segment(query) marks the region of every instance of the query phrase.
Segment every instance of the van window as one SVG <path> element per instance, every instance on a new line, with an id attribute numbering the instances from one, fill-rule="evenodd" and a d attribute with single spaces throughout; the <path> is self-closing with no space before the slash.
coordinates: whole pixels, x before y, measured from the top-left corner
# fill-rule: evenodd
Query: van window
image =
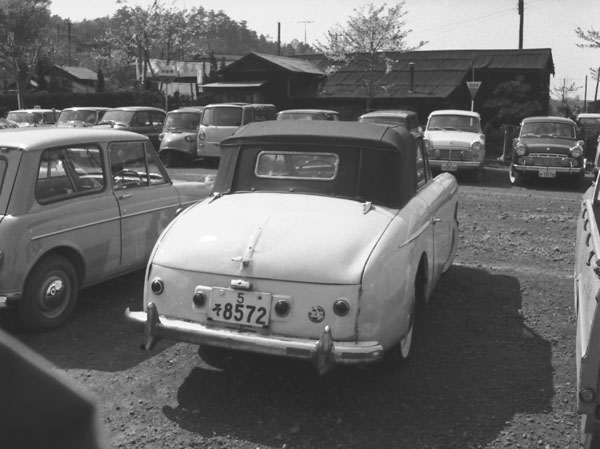
<path id="1" fill-rule="evenodd" d="M 239 107 L 220 107 L 206 108 L 204 111 L 202 121 L 202 125 L 209 126 L 241 126 L 242 120 L 242 109 Z"/>

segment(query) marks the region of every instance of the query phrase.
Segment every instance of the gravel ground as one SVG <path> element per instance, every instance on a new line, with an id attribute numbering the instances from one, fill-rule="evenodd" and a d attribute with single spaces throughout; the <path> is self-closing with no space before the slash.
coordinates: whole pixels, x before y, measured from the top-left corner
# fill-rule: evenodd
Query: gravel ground
<path id="1" fill-rule="evenodd" d="M 539 183 L 523 188 L 509 187 L 505 170 L 488 168 L 481 183 L 473 184 L 461 180 L 459 197 L 460 247 L 454 266 L 443 276 L 417 332 L 412 360 L 400 370 L 337 368 L 329 377 L 319 378 L 310 365 L 281 360 L 253 359 L 242 361 L 230 370 L 219 371 L 203 363 L 193 345 L 161 341 L 151 353 L 139 350 L 142 334 L 123 319 L 124 307 L 141 308 L 143 273 L 137 273 L 83 291 L 74 317 L 64 328 L 45 334 L 22 333 L 9 314 L 0 315 L 0 325 L 49 360 L 60 373 L 96 400 L 109 448 L 227 448 L 246 449 L 269 448 L 487 448 L 579 448 L 578 417 L 575 411 L 575 324 L 572 287 L 575 228 L 582 193 L 559 184 Z"/>

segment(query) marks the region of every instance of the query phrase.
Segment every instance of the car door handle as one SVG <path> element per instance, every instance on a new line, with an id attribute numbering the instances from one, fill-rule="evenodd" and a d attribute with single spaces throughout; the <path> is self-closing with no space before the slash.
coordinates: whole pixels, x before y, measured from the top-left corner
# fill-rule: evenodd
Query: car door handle
<path id="1" fill-rule="evenodd" d="M 431 219 L 432 224 L 436 224 L 441 222 L 444 221 L 440 218 L 432 217 L 432 221 Z"/>

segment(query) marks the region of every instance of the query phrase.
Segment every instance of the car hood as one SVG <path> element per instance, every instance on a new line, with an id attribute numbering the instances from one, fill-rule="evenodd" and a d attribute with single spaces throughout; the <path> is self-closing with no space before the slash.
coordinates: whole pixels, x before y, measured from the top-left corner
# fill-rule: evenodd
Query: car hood
<path id="1" fill-rule="evenodd" d="M 394 210 L 373 208 L 364 213 L 362 202 L 310 195 L 278 193 L 248 193 L 227 195 L 213 201 L 208 200 L 194 206 L 177 218 L 159 240 L 152 260 L 154 264 L 182 270 L 235 276 L 303 282 L 337 284 L 360 284 L 364 267 L 374 247 L 394 216 Z"/>
<path id="2" fill-rule="evenodd" d="M 431 141 L 438 145 L 457 146 L 470 145 L 471 143 L 480 139 L 480 134 L 470 132 L 460 131 L 438 130 L 426 131 L 424 138 Z"/>
<path id="3" fill-rule="evenodd" d="M 558 149 L 563 149 L 567 151 L 576 145 L 576 141 L 572 139 L 551 137 L 525 137 L 521 138 L 521 142 L 526 145 L 529 151 L 540 152 L 555 151 Z"/>

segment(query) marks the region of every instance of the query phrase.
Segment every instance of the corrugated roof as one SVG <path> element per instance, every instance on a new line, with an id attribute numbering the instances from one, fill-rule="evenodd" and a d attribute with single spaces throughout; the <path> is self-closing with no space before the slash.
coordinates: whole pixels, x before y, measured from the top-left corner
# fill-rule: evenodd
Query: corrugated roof
<path id="1" fill-rule="evenodd" d="M 56 67 L 68 73 L 74 77 L 81 80 L 93 80 L 93 81 L 97 80 L 97 73 L 85 67 L 66 66 L 62 66 L 56 65 Z"/>
<path id="2" fill-rule="evenodd" d="M 509 71 L 540 71 L 547 70 L 554 74 L 554 66 L 550 49 L 528 49 L 524 50 L 448 50 L 400 52 L 385 53 L 390 61 L 388 65 L 382 63 L 374 68 L 374 85 L 379 87 L 374 94 L 374 98 L 407 98 L 414 97 L 445 98 L 461 85 L 472 69 L 478 70 Z M 324 55 L 297 56 L 310 62 L 329 75 L 327 81 L 319 96 L 329 98 L 365 98 L 367 94 L 364 67 L 357 58 L 352 62 L 341 64 L 326 58 Z M 414 75 L 412 90 L 410 84 L 410 67 L 409 63 L 413 63 Z"/>
<path id="3" fill-rule="evenodd" d="M 326 74 L 310 61 L 305 60 L 301 58 L 296 58 L 272 55 L 261 53 L 250 53 L 231 64 L 229 67 L 233 68 L 239 64 L 243 64 L 248 58 L 259 58 L 290 72 L 313 74 L 322 76 L 322 75 Z"/>

